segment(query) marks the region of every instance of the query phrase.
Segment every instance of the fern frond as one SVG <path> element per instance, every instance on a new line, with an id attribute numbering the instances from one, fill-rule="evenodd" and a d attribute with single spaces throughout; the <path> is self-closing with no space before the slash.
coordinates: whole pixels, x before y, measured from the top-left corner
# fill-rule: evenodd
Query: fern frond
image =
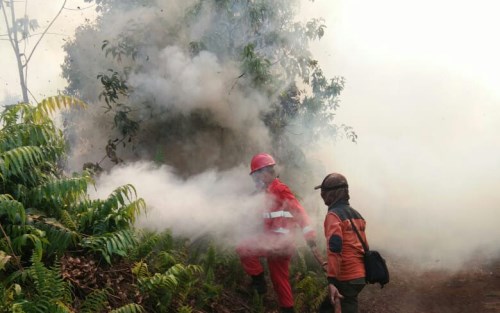
<path id="1" fill-rule="evenodd" d="M 152 232 L 143 233 L 139 240 L 138 244 L 130 253 L 130 259 L 134 260 L 147 258 L 153 251 L 158 244 L 160 240 L 160 235 Z"/>
<path id="2" fill-rule="evenodd" d="M 33 257 L 37 260 L 41 260 L 44 250 L 44 245 L 48 243 L 45 237 L 44 239 L 45 234 L 44 232 L 30 225 L 28 225 L 24 230 L 26 232 L 16 237 L 12 241 L 12 247 L 16 253 L 23 253 L 23 247 L 33 248 L 33 253 L 32 257 Z M 27 243 L 31 243 L 30 247 Z"/>
<path id="3" fill-rule="evenodd" d="M 116 206 L 118 206 L 118 204 L 123 205 L 127 204 L 126 203 L 126 202 L 130 202 L 137 198 L 137 194 L 136 190 L 134 186 L 130 184 L 128 184 L 119 187 L 115 189 L 109 197 L 108 196 L 107 202 L 116 202 Z"/>
<path id="4" fill-rule="evenodd" d="M 43 100 L 39 103 L 35 109 L 33 118 L 35 122 L 40 120 L 59 110 L 66 108 L 74 107 L 85 108 L 86 104 L 82 101 L 74 97 L 62 95 L 57 96 L 49 97 Z"/>
<path id="5" fill-rule="evenodd" d="M 190 265 L 185 266 L 181 264 L 176 264 L 169 269 L 166 274 L 168 275 L 172 275 L 178 277 L 190 279 L 194 274 L 203 272 L 203 268 L 201 267 L 202 266 L 189 264 Z"/>
<path id="6" fill-rule="evenodd" d="M 62 138 L 55 128 L 53 123 L 38 124 L 26 123 L 18 123 L 20 124 L 15 124 L 4 127 L 0 133 L 0 151 L 7 151 L 14 147 L 25 146 L 45 146 L 54 144 L 58 145 L 62 142 Z"/>
<path id="7" fill-rule="evenodd" d="M 138 304 L 132 303 L 131 303 L 118 308 L 113 310 L 108 313 L 144 313 L 146 312 L 142 306 Z"/>
<path id="8" fill-rule="evenodd" d="M 0 155 L 0 162 L 2 165 L 1 167 L 3 176 L 10 176 L 12 175 L 25 176 L 24 173 L 29 171 L 33 167 L 41 163 L 41 161 L 45 159 L 44 152 L 41 147 L 35 146 L 23 146 L 21 147 L 16 147 L 8 151 L 4 152 Z"/>
<path id="9" fill-rule="evenodd" d="M 62 210 L 61 213 L 60 221 L 62 225 L 63 225 L 67 228 L 73 231 L 75 231 L 77 230 L 77 226 L 71 215 L 69 214 L 67 210 Z"/>
<path id="10" fill-rule="evenodd" d="M 12 196 L 3 194 L 0 197 L 0 217 L 4 215 L 8 216 L 8 222 L 11 224 L 17 224 L 24 225 L 26 222 L 26 212 L 24 207 L 22 203 L 16 200 L 12 200 Z"/>
<path id="11" fill-rule="evenodd" d="M 138 278 L 145 278 L 150 277 L 150 274 L 148 268 L 148 266 L 145 262 L 141 261 L 140 261 L 135 263 L 131 270 L 134 275 Z"/>
<path id="12" fill-rule="evenodd" d="M 74 247 L 80 240 L 80 234 L 77 232 L 67 228 L 56 220 L 51 218 L 43 218 L 37 220 L 34 225 L 45 232 L 45 236 L 49 243 L 46 252 L 49 255 L 56 252 L 63 252 L 70 247 Z"/>
<path id="13" fill-rule="evenodd" d="M 4 110 L 0 115 L 0 121 L 4 127 L 8 127 L 15 124 L 19 123 L 20 119 L 22 119 L 26 116 L 30 116 L 35 108 L 32 105 L 24 103 L 20 103 L 10 106 L 6 106 Z"/>
<path id="14" fill-rule="evenodd" d="M 93 235 L 99 235 L 123 229 L 128 229 L 134 221 L 139 212 L 145 209 L 145 203 L 143 199 L 135 199 L 135 190 L 133 186 L 129 185 L 125 185 L 116 189 L 106 200 L 94 200 L 86 203 L 85 206 L 81 206 L 77 209 L 80 223 L 80 229 L 85 233 L 89 233 Z"/>
<path id="15" fill-rule="evenodd" d="M 136 246 L 137 242 L 133 233 L 129 228 L 124 230 L 118 231 L 113 233 L 109 233 L 99 236 L 93 236 L 83 239 L 81 243 L 82 247 L 89 249 L 95 252 L 99 252 L 110 265 L 111 263 L 111 258 L 114 254 L 122 256 L 126 256 L 128 251 Z"/>
<path id="16" fill-rule="evenodd" d="M 90 176 L 84 176 L 80 177 L 77 177 L 61 179 L 53 179 L 38 186 L 31 191 L 31 198 L 35 206 L 45 202 L 49 199 L 52 200 L 53 204 L 65 205 L 66 206 L 72 203 L 77 202 L 86 195 L 88 184 L 91 180 Z"/>
<path id="17" fill-rule="evenodd" d="M 81 306 L 80 311 L 82 313 L 97 313 L 101 312 L 106 309 L 108 303 L 108 299 L 109 291 L 106 289 L 97 289 L 90 293 L 85 299 Z"/>
<path id="18" fill-rule="evenodd" d="M 196 265 L 192 265 L 174 264 L 165 274 L 157 273 L 151 277 L 141 278 L 137 279 L 141 288 L 147 292 L 151 292 L 160 289 L 165 289 L 166 291 L 171 293 L 175 291 L 178 286 L 187 285 L 191 284 L 193 281 L 193 273 L 202 273 L 202 268 Z"/>
<path id="19" fill-rule="evenodd" d="M 193 313 L 194 311 L 194 309 L 190 306 L 182 305 L 184 306 L 182 306 L 178 308 L 178 313 Z"/>
<path id="20" fill-rule="evenodd" d="M 178 258 L 171 252 L 167 251 L 161 251 L 156 258 L 157 267 L 161 270 L 165 270 L 170 268 L 174 265 L 179 262 Z"/>
<path id="21" fill-rule="evenodd" d="M 50 269 L 45 267 L 42 262 L 33 256 L 32 259 L 32 265 L 28 270 L 28 276 L 32 279 L 34 289 L 29 303 L 22 307 L 30 308 L 26 311 L 43 312 L 72 312 L 65 304 L 71 301 L 71 292 L 69 284 L 64 281 L 61 276 L 59 268 Z"/>
<path id="22" fill-rule="evenodd" d="M 125 216 L 129 217 L 130 221 L 133 224 L 135 222 L 136 218 L 141 212 L 146 210 L 146 205 L 145 201 L 141 198 L 131 202 L 127 205 L 123 207 L 123 211 L 125 211 Z"/>
<path id="23" fill-rule="evenodd" d="M 139 278 L 138 281 L 140 288 L 144 290 L 146 293 L 154 291 L 158 289 L 165 289 L 171 293 L 176 289 L 179 284 L 178 279 L 173 275 L 164 274 L 160 273 L 155 273 L 152 277 L 147 277 Z"/>
<path id="24" fill-rule="evenodd" d="M 327 295 L 328 291 L 325 285 L 324 277 L 318 277 L 317 273 L 313 272 L 310 272 L 305 275 L 305 277 L 296 284 L 296 297 L 295 304 L 298 309 L 305 308 L 309 308 L 311 312 L 315 312 L 319 307 Z"/>

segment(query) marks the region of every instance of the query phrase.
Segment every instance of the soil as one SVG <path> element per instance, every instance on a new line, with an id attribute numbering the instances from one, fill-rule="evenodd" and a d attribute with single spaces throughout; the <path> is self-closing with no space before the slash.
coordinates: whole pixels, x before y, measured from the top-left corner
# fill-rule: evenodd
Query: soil
<path id="1" fill-rule="evenodd" d="M 388 263 L 391 275 L 391 282 L 382 289 L 377 285 L 367 285 L 359 296 L 360 306 L 360 313 L 453 313 L 457 312 L 484 313 L 500 313 L 500 259 L 494 261 L 486 262 L 475 261 L 470 263 L 461 270 L 455 271 L 440 270 L 414 271 L 408 270 L 404 262 L 398 262 Z"/>

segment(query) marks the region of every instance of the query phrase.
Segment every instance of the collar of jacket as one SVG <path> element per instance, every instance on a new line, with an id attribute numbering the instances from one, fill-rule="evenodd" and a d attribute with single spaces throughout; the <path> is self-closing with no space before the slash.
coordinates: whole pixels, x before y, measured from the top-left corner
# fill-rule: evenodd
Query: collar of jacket
<path id="1" fill-rule="evenodd" d="M 333 209 L 343 207 L 348 206 L 350 205 L 348 200 L 343 200 L 341 199 L 336 202 L 328 207 L 328 211 L 333 210 Z"/>
<path id="2" fill-rule="evenodd" d="M 267 185 L 266 190 L 266 191 L 270 192 L 273 187 L 277 184 L 281 182 L 279 180 L 277 177 L 274 179 Z"/>

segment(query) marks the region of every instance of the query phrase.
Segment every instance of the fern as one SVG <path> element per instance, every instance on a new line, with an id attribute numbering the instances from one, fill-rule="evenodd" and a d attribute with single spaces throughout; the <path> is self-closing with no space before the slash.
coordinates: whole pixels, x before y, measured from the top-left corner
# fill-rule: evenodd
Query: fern
<path id="1" fill-rule="evenodd" d="M 14 175 L 22 177 L 27 177 L 25 173 L 29 172 L 30 168 L 34 167 L 42 162 L 44 158 L 44 152 L 41 147 L 35 146 L 22 146 L 13 148 L 0 154 L 0 168 L 4 177 L 12 176 Z"/>
<path id="2" fill-rule="evenodd" d="M 20 303 L 19 304 L 22 310 L 29 312 L 61 312 L 68 313 L 73 312 L 67 304 L 67 303 L 71 303 L 71 291 L 69 285 L 62 279 L 58 268 L 50 269 L 46 268 L 38 259 L 38 257 L 33 256 L 32 259 L 33 265 L 27 270 L 28 276 L 32 282 L 31 291 L 29 294 L 29 298 Z"/>
<path id="3" fill-rule="evenodd" d="M 151 232 L 147 232 L 142 234 L 136 247 L 129 253 L 129 258 L 133 260 L 142 259 L 148 258 L 152 253 L 160 241 L 161 238 L 159 234 Z"/>
<path id="4" fill-rule="evenodd" d="M 136 262 L 132 268 L 132 272 L 136 277 L 140 279 L 144 279 L 150 277 L 150 273 L 148 269 L 148 265 L 144 262 L 140 261 L 141 262 Z"/>
<path id="5" fill-rule="evenodd" d="M 70 248 L 75 246 L 80 240 L 80 234 L 67 228 L 56 220 L 51 218 L 42 218 L 44 219 L 37 220 L 34 224 L 36 227 L 44 231 L 48 242 L 49 242 L 46 253 L 50 255 L 54 253 L 61 253 Z"/>
<path id="6" fill-rule="evenodd" d="M 182 305 L 184 306 L 179 307 L 178 310 L 179 313 L 193 313 L 194 311 L 192 307 L 190 306 Z"/>
<path id="7" fill-rule="evenodd" d="M 53 216 L 60 216 L 63 206 L 73 203 L 78 202 L 86 196 L 87 188 L 89 182 L 92 182 L 91 177 L 87 175 L 87 176 L 59 179 L 52 179 L 32 189 L 31 194 L 31 200 L 34 205 L 42 205 L 46 203 L 53 205 L 59 205 L 59 208 L 50 209 L 48 213 Z"/>
<path id="8" fill-rule="evenodd" d="M 52 113 L 61 109 L 66 108 L 74 107 L 85 108 L 86 104 L 82 101 L 76 98 L 70 96 L 61 95 L 55 96 L 47 98 L 43 100 L 37 106 L 33 113 L 32 117 L 34 122 L 39 122 L 37 121 L 43 120 Z"/>
<path id="9" fill-rule="evenodd" d="M 43 253 L 43 246 L 48 242 L 44 237 L 43 239 L 44 233 L 38 230 L 39 229 L 30 228 L 35 234 L 31 233 L 27 233 L 17 237 L 12 241 L 12 245 L 14 249 L 14 251 L 18 253 L 22 253 L 23 246 L 33 247 L 33 255 L 36 256 L 37 260 L 41 260 Z M 28 246 L 29 242 L 32 245 Z"/>
<path id="10" fill-rule="evenodd" d="M 173 275 L 164 274 L 160 273 L 156 273 L 150 277 L 143 277 L 138 279 L 139 286 L 146 292 L 152 292 L 161 289 L 165 290 L 171 293 L 175 290 L 179 283 L 177 278 Z"/>
<path id="11" fill-rule="evenodd" d="M 99 289 L 95 290 L 86 297 L 80 308 L 80 313 L 97 313 L 101 312 L 106 309 L 108 303 L 108 299 L 109 291 L 106 289 Z"/>
<path id="12" fill-rule="evenodd" d="M 99 235 L 123 229 L 129 228 L 134 222 L 136 217 L 141 211 L 145 210 L 145 203 L 143 199 L 135 199 L 135 189 L 130 185 L 126 185 L 116 189 L 106 200 L 97 200 L 85 202 L 80 206 L 78 215 L 80 220 L 80 228 L 82 232 L 94 235 Z"/>
<path id="13" fill-rule="evenodd" d="M 108 313 L 142 313 L 146 312 L 142 306 L 138 304 L 132 303 L 131 303 L 118 308 L 113 310 Z"/>
<path id="14" fill-rule="evenodd" d="M 11 224 L 24 225 L 26 222 L 26 213 L 24 207 L 22 203 L 16 200 L 12 199 L 12 196 L 8 195 L 0 195 L 0 217 L 5 216 L 8 218 L 7 223 Z"/>
<path id="15" fill-rule="evenodd" d="M 163 272 L 170 268 L 174 265 L 178 263 L 180 259 L 174 255 L 174 251 L 170 252 L 171 251 L 161 251 L 157 256 L 155 259 L 155 263 L 156 267 L 159 271 Z"/>
<path id="16" fill-rule="evenodd" d="M 314 272 L 309 272 L 305 277 L 296 284 L 295 288 L 297 289 L 296 294 L 295 305 L 300 311 L 309 312 L 316 312 L 328 293 L 328 291 L 325 285 L 324 277 L 318 276 L 318 274 Z"/>
<path id="17" fill-rule="evenodd" d="M 43 146 L 53 144 L 59 145 L 62 142 L 52 135 L 55 131 L 54 125 L 49 123 L 43 124 L 19 123 L 5 126 L 0 134 L 0 148 L 3 152 L 9 150 L 13 147 L 24 146 L 28 145 Z"/>
<path id="18" fill-rule="evenodd" d="M 61 224 L 72 231 L 76 231 L 77 229 L 77 225 L 76 223 L 70 215 L 67 210 L 62 210 L 60 220 Z"/>
<path id="19" fill-rule="evenodd" d="M 110 201 L 116 201 L 123 205 L 128 201 L 125 200 L 131 201 L 137 197 L 136 188 L 129 184 L 122 186 L 114 190 L 108 199 Z"/>
<path id="20" fill-rule="evenodd" d="M 194 286 L 198 279 L 194 275 L 202 272 L 201 266 L 191 265 L 176 264 L 164 273 L 156 273 L 149 277 L 138 278 L 138 284 L 143 293 L 148 294 L 152 303 L 156 303 L 156 306 L 159 311 L 167 311 L 174 303 L 185 303 L 192 290 L 192 286 Z"/>
<path id="21" fill-rule="evenodd" d="M 94 236 L 83 239 L 81 243 L 82 247 L 89 249 L 94 252 L 100 253 L 102 257 L 106 260 L 108 264 L 111 264 L 111 257 L 114 255 L 126 256 L 128 251 L 136 246 L 137 242 L 132 231 L 130 229 L 126 229 L 113 233 L 109 233 L 99 236 Z"/>

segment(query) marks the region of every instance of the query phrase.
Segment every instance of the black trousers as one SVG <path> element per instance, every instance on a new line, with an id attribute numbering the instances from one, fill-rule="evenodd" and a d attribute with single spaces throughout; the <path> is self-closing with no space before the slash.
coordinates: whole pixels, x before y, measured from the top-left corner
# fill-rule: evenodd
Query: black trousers
<path id="1" fill-rule="evenodd" d="M 361 292 L 365 285 L 364 280 L 356 279 L 355 280 L 336 282 L 335 286 L 344 297 L 341 301 L 341 305 L 342 313 L 358 313 L 358 294 Z M 330 300 L 329 294 L 321 305 L 319 309 L 319 313 L 330 313 L 334 312 L 334 307 Z"/>

